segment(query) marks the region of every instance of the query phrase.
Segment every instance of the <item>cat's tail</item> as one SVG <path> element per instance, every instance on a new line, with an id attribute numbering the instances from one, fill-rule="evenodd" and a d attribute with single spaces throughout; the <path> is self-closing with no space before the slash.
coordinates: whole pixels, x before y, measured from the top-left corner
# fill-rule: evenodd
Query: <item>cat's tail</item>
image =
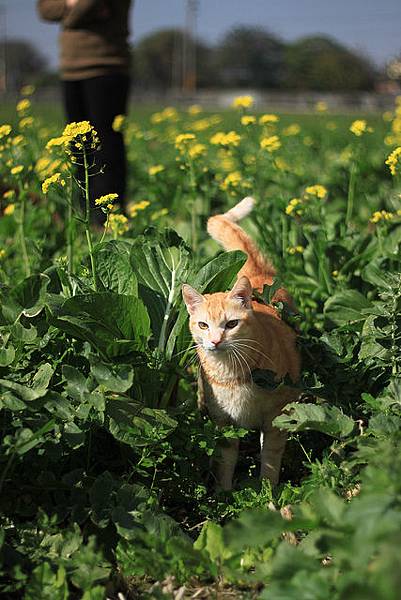
<path id="1" fill-rule="evenodd" d="M 271 262 L 262 255 L 253 241 L 249 236 L 236 222 L 246 217 L 253 209 L 255 202 L 252 197 L 246 197 L 226 213 L 209 218 L 207 226 L 208 233 L 214 239 L 227 251 L 234 250 L 240 250 L 248 255 L 247 261 L 238 274 L 238 277 L 246 275 L 249 278 L 253 288 L 262 289 L 264 283 L 271 285 L 276 272 Z"/>

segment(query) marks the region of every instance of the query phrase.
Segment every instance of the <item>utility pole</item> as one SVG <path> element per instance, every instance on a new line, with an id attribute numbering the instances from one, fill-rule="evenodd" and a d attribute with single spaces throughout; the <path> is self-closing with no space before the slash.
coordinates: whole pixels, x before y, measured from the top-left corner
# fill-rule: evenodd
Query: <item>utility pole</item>
<path id="1" fill-rule="evenodd" d="M 196 20 L 198 8 L 198 0 L 186 0 L 185 21 L 185 26 L 183 34 L 182 65 L 182 89 L 184 93 L 193 93 L 196 89 L 197 78 L 196 69 Z"/>
<path id="2" fill-rule="evenodd" d="M 7 38 L 6 11 L 6 7 L 2 4 L 0 4 L 0 94 L 6 94 L 8 86 L 7 85 Z"/>

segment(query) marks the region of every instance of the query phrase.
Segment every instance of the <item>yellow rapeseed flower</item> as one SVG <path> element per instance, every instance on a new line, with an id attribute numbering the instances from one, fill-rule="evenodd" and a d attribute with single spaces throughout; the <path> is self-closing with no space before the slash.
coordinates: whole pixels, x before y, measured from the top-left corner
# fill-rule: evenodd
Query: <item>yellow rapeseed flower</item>
<path id="1" fill-rule="evenodd" d="M 294 136 L 299 134 L 301 130 L 301 128 L 299 124 L 294 123 L 283 129 L 283 135 L 288 136 Z"/>
<path id="2" fill-rule="evenodd" d="M 188 107 L 188 113 L 193 116 L 198 114 L 203 111 L 200 105 L 195 104 Z"/>
<path id="3" fill-rule="evenodd" d="M 287 248 L 287 252 L 291 255 L 297 254 L 301 254 L 304 252 L 304 248 L 302 245 L 298 245 L 296 246 L 292 246 Z"/>
<path id="4" fill-rule="evenodd" d="M 3 193 L 3 198 L 8 200 L 14 198 L 16 194 L 14 189 L 9 189 Z"/>
<path id="5" fill-rule="evenodd" d="M 124 215 L 118 214 L 109 214 L 109 225 L 111 230 L 116 236 L 121 235 L 128 231 L 129 227 L 128 220 Z"/>
<path id="6" fill-rule="evenodd" d="M 355 136 L 359 137 L 363 135 L 365 133 L 371 132 L 374 130 L 372 128 L 368 126 L 366 121 L 361 119 L 359 119 L 354 121 L 351 125 L 349 129 Z"/>
<path id="7" fill-rule="evenodd" d="M 272 135 L 274 136 L 265 137 L 261 139 L 260 144 L 260 148 L 264 150 L 266 150 L 270 153 L 272 153 L 278 150 L 281 146 L 281 142 L 278 136 L 276 135 Z"/>
<path id="8" fill-rule="evenodd" d="M 4 215 L 9 216 L 11 216 L 15 211 L 15 203 L 9 203 L 4 209 Z"/>
<path id="9" fill-rule="evenodd" d="M 20 129 L 28 128 L 29 127 L 33 125 L 34 121 L 33 117 L 31 116 L 26 116 L 28 117 L 24 117 L 20 120 L 19 125 Z"/>
<path id="10" fill-rule="evenodd" d="M 32 106 L 30 100 L 26 99 L 26 98 L 21 100 L 17 103 L 16 108 L 17 112 L 22 113 L 26 112 Z"/>
<path id="11" fill-rule="evenodd" d="M 308 186 L 305 189 L 305 194 L 309 196 L 314 196 L 320 199 L 323 199 L 327 194 L 327 190 L 323 185 L 317 184 L 316 185 Z"/>
<path id="12" fill-rule="evenodd" d="M 65 186 L 65 181 L 62 177 L 61 173 L 58 172 L 47 178 L 42 184 L 42 192 L 47 195 L 50 186 L 55 185 L 59 185 L 63 187 Z"/>
<path id="13" fill-rule="evenodd" d="M 252 125 L 256 123 L 256 117 L 254 116 L 249 115 L 245 115 L 241 117 L 241 124 L 245 126 L 247 126 Z"/>
<path id="14" fill-rule="evenodd" d="M 279 121 L 279 117 L 277 115 L 273 114 L 263 114 L 259 119 L 259 124 L 261 125 L 265 125 L 269 124 L 276 123 Z"/>
<path id="15" fill-rule="evenodd" d="M 150 204 L 150 201 L 146 200 L 142 200 L 142 201 L 135 203 L 133 203 L 129 204 L 127 210 L 129 217 L 134 218 L 137 216 L 138 212 L 145 210 Z"/>
<path id="16" fill-rule="evenodd" d="M 17 146 L 22 144 L 25 140 L 24 136 L 22 135 L 18 135 L 13 138 L 12 138 L 11 142 L 13 146 Z"/>
<path id="17" fill-rule="evenodd" d="M 237 108 L 243 108 L 243 109 L 251 107 L 253 105 L 254 101 L 253 97 L 249 95 L 245 95 L 243 96 L 239 96 L 234 99 L 232 103 L 232 107 Z"/>
<path id="18" fill-rule="evenodd" d="M 195 159 L 205 154 L 207 150 L 207 149 L 205 145 L 200 143 L 197 143 L 190 147 L 188 152 L 190 157 L 193 159 Z"/>
<path id="19" fill-rule="evenodd" d="M 118 197 L 118 193 L 110 193 L 105 195 L 104 195 L 96 199 L 95 200 L 95 205 L 98 206 L 105 206 L 109 204 L 114 202 Z"/>
<path id="20" fill-rule="evenodd" d="M 0 260 L 4 259 L 6 255 L 6 251 L 4 249 L 0 249 Z"/>
<path id="21" fill-rule="evenodd" d="M 297 198 L 294 198 L 290 200 L 285 210 L 285 212 L 287 215 L 291 215 L 301 203 L 301 199 Z"/>
<path id="22" fill-rule="evenodd" d="M 150 176 L 154 176 L 161 172 L 165 170 L 165 168 L 163 165 L 159 164 L 151 166 L 148 169 L 148 173 Z"/>
<path id="23" fill-rule="evenodd" d="M 224 147 L 231 146 L 238 146 L 242 137 L 234 131 L 231 131 L 227 133 L 222 132 L 218 132 L 210 138 L 210 143 L 213 145 L 219 145 Z"/>
<path id="24" fill-rule="evenodd" d="M 22 165 L 18 165 L 16 166 L 11 168 L 10 171 L 12 175 L 17 175 L 21 173 L 24 169 L 24 166 Z"/>
<path id="25" fill-rule="evenodd" d="M 221 190 L 227 190 L 230 188 L 236 188 L 241 184 L 242 178 L 241 174 L 239 171 L 235 171 L 228 174 L 220 185 Z"/>
<path id="26" fill-rule="evenodd" d="M 20 93 L 23 96 L 28 96 L 32 95 L 35 91 L 35 86 L 30 84 L 26 85 L 25 85 L 21 88 Z"/>
<path id="27" fill-rule="evenodd" d="M 115 116 L 112 125 L 112 127 L 114 131 L 119 132 L 121 131 L 124 124 L 126 118 L 125 115 L 121 114 Z"/>
<path id="28" fill-rule="evenodd" d="M 0 126 L 0 139 L 9 135 L 12 129 L 12 127 L 8 124 L 4 124 Z"/>
<path id="29" fill-rule="evenodd" d="M 390 154 L 385 162 L 385 164 L 389 166 L 391 174 L 394 176 L 397 174 L 397 171 L 400 166 L 401 151 L 401 147 L 397 147 Z"/>
<path id="30" fill-rule="evenodd" d="M 379 211 L 375 211 L 370 219 L 370 222 L 375 223 L 377 223 L 381 221 L 389 221 L 393 219 L 394 217 L 393 213 L 383 210 Z"/>
<path id="31" fill-rule="evenodd" d="M 175 148 L 181 152 L 184 152 L 188 146 L 190 144 L 196 140 L 196 136 L 194 134 L 190 133 L 185 133 L 181 134 L 178 134 L 175 139 Z"/>

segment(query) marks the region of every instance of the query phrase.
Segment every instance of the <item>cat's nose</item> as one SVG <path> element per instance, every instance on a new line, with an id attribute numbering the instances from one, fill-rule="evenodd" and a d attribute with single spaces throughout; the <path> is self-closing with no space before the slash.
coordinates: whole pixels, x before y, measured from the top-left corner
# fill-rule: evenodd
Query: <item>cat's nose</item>
<path id="1" fill-rule="evenodd" d="M 212 339 L 210 340 L 212 344 L 216 347 L 221 343 L 221 339 L 219 339 L 215 338 L 217 339 Z"/>

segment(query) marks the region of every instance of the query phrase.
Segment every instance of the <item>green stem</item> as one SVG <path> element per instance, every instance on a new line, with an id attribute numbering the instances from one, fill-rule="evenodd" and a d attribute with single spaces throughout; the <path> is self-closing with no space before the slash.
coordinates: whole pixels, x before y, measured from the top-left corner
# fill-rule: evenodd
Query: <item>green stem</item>
<path id="1" fill-rule="evenodd" d="M 349 182 L 347 202 L 346 219 L 346 228 L 349 228 L 352 217 L 354 202 L 356 182 L 356 175 L 357 171 L 356 166 L 356 162 L 354 161 L 351 166 L 350 173 L 350 178 Z"/>
<path id="2" fill-rule="evenodd" d="M 89 185 L 89 170 L 87 158 L 86 153 L 84 148 L 83 153 L 84 166 L 85 178 L 85 184 L 84 188 L 85 196 L 85 230 L 87 241 L 89 254 L 90 258 L 92 275 L 93 278 L 94 290 L 97 291 L 97 284 L 96 267 L 93 252 L 93 246 L 90 228 L 90 208 Z"/>
<path id="3" fill-rule="evenodd" d="M 67 248 L 68 270 L 68 274 L 71 275 L 73 274 L 74 245 L 74 233 L 73 210 L 73 190 L 72 177 L 70 180 L 69 193 L 69 197 L 67 213 Z"/>
<path id="4" fill-rule="evenodd" d="M 24 267 L 26 277 L 30 276 L 31 272 L 26 244 L 25 233 L 25 194 L 20 185 L 20 212 L 18 224 L 18 229 L 21 247 Z"/>
<path id="5" fill-rule="evenodd" d="M 110 213 L 107 213 L 106 223 L 105 224 L 103 233 L 101 238 L 99 242 L 100 243 L 102 243 L 108 230 L 109 224 L 109 217 Z"/>

